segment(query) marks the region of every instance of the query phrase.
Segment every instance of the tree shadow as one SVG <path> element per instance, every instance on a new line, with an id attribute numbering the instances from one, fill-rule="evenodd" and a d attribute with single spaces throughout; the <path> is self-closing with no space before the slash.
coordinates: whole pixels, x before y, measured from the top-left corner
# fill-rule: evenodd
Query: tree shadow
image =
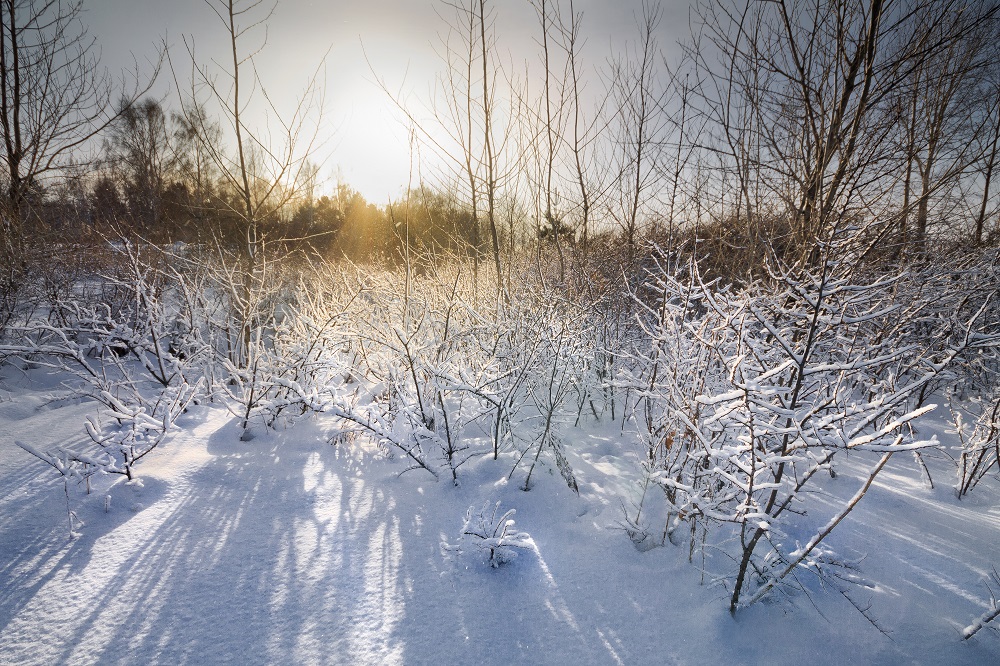
<path id="1" fill-rule="evenodd" d="M 103 663 L 152 661 L 182 663 L 385 660 L 401 654 L 402 647 L 391 640 L 393 626 L 402 619 L 404 602 L 399 568 L 403 546 L 396 501 L 382 489 L 372 487 L 355 467 L 364 462 L 345 458 L 329 445 L 297 445 L 287 439 L 263 438 L 249 444 L 236 441 L 228 427 L 214 433 L 208 447 L 216 455 L 181 484 L 159 493 L 158 502 L 128 520 L 87 525 L 79 541 L 68 546 L 49 530 L 44 537 L 29 538 L 40 522 L 52 524 L 60 517 L 42 492 L 26 495 L 16 507 L 5 506 L 5 571 L 19 571 L 0 603 L 0 641 L 16 661 L 60 663 L 95 660 Z M 24 520 L 30 506 L 46 506 L 38 520 Z M 56 627 L 45 621 L 56 614 L 63 620 Z"/>
<path id="2" fill-rule="evenodd" d="M 454 530 L 458 515 L 450 515 L 463 497 L 427 480 L 433 491 L 423 495 L 420 480 L 394 477 L 400 465 L 372 461 L 372 455 L 329 445 L 294 431 L 241 443 L 231 422 L 210 434 L 206 462 L 183 477 L 163 483 L 149 480 L 141 512 L 119 507 L 122 518 L 91 516 L 81 538 L 68 546 L 49 530 L 44 539 L 29 537 L 40 521 L 59 522 L 60 515 L 40 493 L 24 497 L 22 512 L 13 516 L 22 542 L 4 549 L 18 564 L 19 578 L 0 606 L 0 642 L 8 658 L 18 663 L 401 663 L 422 663 L 449 658 L 464 663 L 492 660 L 497 653 L 530 662 L 608 661 L 608 653 L 594 627 L 579 627 L 539 552 L 527 553 L 503 570 L 442 556 L 441 535 Z M 39 519 L 25 520 L 29 506 L 47 506 Z"/>

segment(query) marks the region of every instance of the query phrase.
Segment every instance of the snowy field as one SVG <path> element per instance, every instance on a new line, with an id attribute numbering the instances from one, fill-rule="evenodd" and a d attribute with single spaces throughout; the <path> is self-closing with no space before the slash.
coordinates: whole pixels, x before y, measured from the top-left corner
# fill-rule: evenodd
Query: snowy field
<path id="1" fill-rule="evenodd" d="M 7 367 L 0 382 L 0 664 L 510 663 L 515 664 L 988 664 L 1000 662 L 1000 632 L 991 626 L 964 641 L 961 630 L 989 608 L 988 575 L 1000 562 L 1000 484 L 992 476 L 959 502 L 954 494 L 954 463 L 941 453 L 924 453 L 936 486 L 931 490 L 910 456 L 897 454 L 828 542 L 840 553 L 861 559 L 857 573 L 869 582 L 844 594 L 801 572 L 800 589 L 729 615 L 727 589 L 687 560 L 687 545 L 656 547 L 640 552 L 622 530 L 622 504 L 635 498 L 637 454 L 618 426 L 584 421 L 563 433 L 580 488 L 577 496 L 550 464 L 529 493 L 508 477 L 510 461 L 481 455 L 464 466 L 460 487 L 408 467 L 403 457 L 360 444 L 328 444 L 330 425 L 323 415 L 241 442 L 238 420 L 218 405 L 195 405 L 179 418 L 171 435 L 138 466 L 139 484 L 117 476 L 93 477 L 90 494 L 74 483 L 68 488 L 68 506 L 84 524 L 70 538 L 64 484 L 45 464 L 14 444 L 15 439 L 43 449 L 85 441 L 84 421 L 95 405 L 76 398 L 43 368 L 23 373 Z M 515 559 L 497 569 L 461 535 L 467 507 L 497 502 L 516 511 L 516 528 L 531 535 Z M 860 455 L 847 459 L 809 495 L 809 510 L 824 518 L 863 482 Z M 951 436 L 939 415 L 918 424 L 948 445 Z"/>
<path id="2" fill-rule="evenodd" d="M 174 48 L 159 37 L 117 77 L 82 0 L 0 0 L 0 352 L 0 666 L 337 664 L 1000 665 L 1000 112 L 1000 2 L 732 1 L 601 1 L 595 25 L 567 1 L 297 2 L 310 23 L 260 0 L 205 0 L 207 23 L 169 1 Z M 377 203 L 346 184 L 341 133 L 363 141 L 381 184 Z M 367 91 L 348 82 L 350 60 L 315 7 L 326 3 L 361 40 Z M 360 109 L 368 96 L 387 114 L 336 113 L 337 98 Z M 405 45 L 411 33 L 434 49 L 430 60 Z M 104 2 L 117 18 L 142 2 Z M 402 162 L 378 144 L 396 137 Z M 352 114 L 369 126 L 345 133 Z M 272 35 L 281 57 L 263 55 Z M 325 95 L 327 68 L 339 83 Z"/>

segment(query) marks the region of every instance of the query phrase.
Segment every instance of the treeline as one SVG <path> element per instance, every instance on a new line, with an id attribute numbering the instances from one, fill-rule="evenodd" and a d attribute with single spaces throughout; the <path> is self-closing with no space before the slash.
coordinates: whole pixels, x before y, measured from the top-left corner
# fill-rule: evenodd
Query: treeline
<path id="1" fill-rule="evenodd" d="M 241 193 L 220 174 L 198 132 L 183 113 L 170 113 L 158 100 L 148 97 L 122 106 L 103 134 L 101 158 L 60 179 L 52 186 L 33 185 L 23 196 L 22 216 L 35 223 L 33 234 L 44 228 L 48 236 L 77 241 L 95 237 L 112 238 L 135 235 L 157 243 L 219 243 L 234 247 L 245 243 L 245 220 L 240 210 Z M 292 184 L 272 197 L 283 201 L 258 220 L 262 233 L 284 246 L 306 249 L 327 258 L 397 262 L 407 253 L 402 246 L 439 255 L 467 257 L 473 245 L 472 217 L 453 197 L 426 187 L 404 192 L 400 202 L 384 206 L 373 205 L 347 184 L 334 184 L 331 194 L 319 194 L 318 168 L 307 165 L 308 181 Z M 219 137 L 221 133 L 216 126 L 210 136 Z"/>
<path id="2" fill-rule="evenodd" d="M 590 260 L 597 237 L 626 275 L 634 273 L 651 245 L 699 247 L 707 270 L 739 280 L 761 276 L 765 260 L 791 266 L 811 263 L 832 235 L 850 233 L 869 247 L 860 254 L 871 261 L 911 261 L 943 249 L 997 244 L 1000 203 L 994 182 L 1000 151 L 1000 19 L 996 2 L 940 0 L 900 3 L 881 0 L 812 0 L 808 2 L 697 2 L 678 58 L 669 58 L 662 42 L 663 14 L 657 3 L 643 3 L 634 37 L 602 62 L 587 61 L 587 17 L 569 0 L 533 0 L 536 51 L 513 63 L 495 24 L 499 13 L 513 10 L 494 1 L 468 0 L 443 5 L 440 76 L 422 110 L 396 100 L 423 149 L 425 179 L 388 207 L 373 206 L 345 184 L 324 190 L 315 161 L 317 127 L 311 125 L 320 86 L 314 79 L 289 117 L 276 119 L 277 132 L 253 130 L 246 111 L 263 88 L 252 67 L 258 35 L 271 17 L 255 4 L 229 0 L 210 2 L 220 21 L 219 37 L 241 57 L 230 70 L 188 48 L 191 82 L 178 83 L 173 103 L 148 97 L 153 78 L 134 73 L 123 90 L 102 72 L 82 20 L 82 5 L 23 0 L 3 4 L 3 71 L 0 110 L 4 136 L 2 257 L 5 291 L 15 290 L 39 251 L 93 234 L 135 234 L 160 243 L 178 241 L 219 245 L 253 259 L 268 247 L 305 249 L 327 258 L 398 261 L 420 256 L 470 258 L 495 270 L 498 286 L 510 282 L 516 257 L 533 255 L 561 280 Z M 83 158 L 85 146 L 99 154 Z"/>

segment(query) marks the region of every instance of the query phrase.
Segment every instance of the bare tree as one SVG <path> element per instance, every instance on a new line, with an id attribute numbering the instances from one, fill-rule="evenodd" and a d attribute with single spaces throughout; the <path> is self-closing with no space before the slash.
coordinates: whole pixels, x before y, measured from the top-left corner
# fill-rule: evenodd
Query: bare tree
<path id="1" fill-rule="evenodd" d="M 276 6 L 264 7 L 262 0 L 204 0 L 224 31 L 228 58 L 227 66 L 198 60 L 193 40 L 185 38 L 185 46 L 191 61 L 191 88 L 182 89 L 174 69 L 175 83 L 182 99 L 183 126 L 198 137 L 197 142 L 219 173 L 229 195 L 216 198 L 224 208 L 216 213 L 236 218 L 240 238 L 235 257 L 220 257 L 227 264 L 219 275 L 229 293 L 232 320 L 227 327 L 229 361 L 238 369 L 253 367 L 261 330 L 273 314 L 267 311 L 268 298 L 274 288 L 273 274 L 277 267 L 270 250 L 280 249 L 288 239 L 279 222 L 284 211 L 297 197 L 296 183 L 307 183 L 306 172 L 316 167 L 309 159 L 314 152 L 322 113 L 321 91 L 317 85 L 318 67 L 289 115 L 284 118 L 258 77 L 254 59 L 266 44 L 266 25 Z M 257 101 L 271 124 L 269 131 L 256 131 L 248 121 L 248 110 Z M 221 133 L 234 140 L 231 153 L 219 139 L 215 125 L 209 121 L 210 112 L 217 111 L 221 120 Z"/>
<path id="2" fill-rule="evenodd" d="M 500 231 L 504 190 L 512 173 L 505 161 L 510 136 L 505 125 L 515 113 L 506 114 L 500 109 L 505 78 L 497 57 L 493 10 L 488 0 L 446 0 L 441 3 L 445 11 L 439 15 L 446 25 L 438 53 L 444 68 L 437 78 L 428 106 L 432 120 L 426 121 L 369 65 L 379 85 L 406 118 L 411 130 L 432 153 L 441 158 L 439 185 L 446 192 L 457 188 L 456 195 L 469 209 L 473 218 L 471 243 L 477 276 L 482 250 L 484 225 L 495 271 L 497 296 L 501 295 L 503 288 L 503 273 Z"/>
<path id="3" fill-rule="evenodd" d="M 772 74 L 760 64 L 761 56 L 752 49 L 736 48 L 743 40 L 753 44 L 763 27 L 760 16 L 749 16 L 751 4 L 736 6 L 729 3 L 706 3 L 697 7 L 699 25 L 684 55 L 698 85 L 692 87 L 706 127 L 705 136 L 697 143 L 703 154 L 703 164 L 711 164 L 712 168 L 703 170 L 715 177 L 715 186 L 720 193 L 720 208 L 716 217 L 734 225 L 749 237 L 756 236 L 758 219 L 765 206 L 761 194 L 762 171 L 760 114 L 756 112 L 756 97 L 742 93 L 764 88 Z"/>
<path id="4" fill-rule="evenodd" d="M 572 127 L 572 135 L 567 141 L 572 159 L 573 184 L 579 189 L 579 224 L 581 249 L 584 259 L 588 256 L 590 231 L 595 197 L 592 186 L 589 160 L 592 146 L 597 140 L 601 130 L 599 114 L 595 113 L 593 118 L 588 121 L 584 114 L 582 106 L 582 97 L 584 92 L 580 56 L 582 41 L 580 36 L 583 14 L 576 12 L 573 0 L 569 1 L 569 19 L 565 21 L 560 13 L 558 17 L 563 38 L 561 45 L 565 51 L 569 73 L 568 101 Z"/>
<path id="5" fill-rule="evenodd" d="M 565 213 L 559 191 L 562 163 L 562 154 L 564 150 L 569 99 L 569 60 L 560 64 L 557 54 L 558 45 L 564 40 L 564 30 L 558 4 L 544 0 L 531 0 L 540 24 L 541 65 L 543 69 L 541 94 L 537 104 L 523 103 L 524 108 L 534 108 L 527 121 L 536 128 L 527 132 L 534 148 L 528 151 L 536 163 L 535 174 L 537 196 L 531 197 L 538 202 L 539 211 L 536 231 L 539 260 L 543 240 L 551 239 L 557 252 L 560 282 L 564 281 L 566 264 L 563 242 L 572 230 L 564 220 Z"/>
<path id="6" fill-rule="evenodd" d="M 561 3 L 556 0 L 530 0 L 541 27 L 538 43 L 543 74 L 538 78 L 542 91 L 533 99 L 527 90 L 534 79 L 526 80 L 518 108 L 523 110 L 520 153 L 531 191 L 530 200 L 536 203 L 538 255 L 540 261 L 542 241 L 551 241 L 556 251 L 560 283 L 566 278 L 566 242 L 572 242 L 577 260 L 587 255 L 589 236 L 602 189 L 600 176 L 594 167 L 596 147 L 607 127 L 607 118 L 598 110 L 592 112 L 585 109 L 585 71 L 581 55 L 583 13 L 575 11 L 574 2 Z M 597 94 L 603 105 L 604 96 Z"/>
<path id="7" fill-rule="evenodd" d="M 657 69 L 661 56 L 655 34 L 662 18 L 662 9 L 656 4 L 644 2 L 639 22 L 639 38 L 633 53 L 619 55 L 611 64 L 612 93 L 618 116 L 613 138 L 616 152 L 614 170 L 618 180 L 616 188 L 618 201 L 613 203 L 612 215 L 621 227 L 625 237 L 629 264 L 636 258 L 637 236 L 644 211 L 658 193 L 660 187 L 658 162 L 668 126 L 665 110 L 670 87 L 659 79 Z"/>
<path id="8" fill-rule="evenodd" d="M 45 180 L 58 175 L 71 159 L 80 161 L 80 152 L 119 117 L 121 111 L 148 91 L 159 68 L 159 58 L 155 62 L 149 79 L 141 78 L 137 72 L 125 81 L 126 91 L 120 91 L 105 70 L 100 69 L 95 39 L 89 35 L 82 21 L 83 4 L 79 1 L 45 0 L 1 0 L 0 5 L 0 126 L 3 136 L 3 170 L 0 174 L 6 185 L 0 205 L 0 260 L 2 290 L 6 295 L 20 283 L 27 268 L 25 223 L 33 216 L 38 221 L 36 204 Z M 114 102 L 119 94 L 125 103 L 117 107 Z M 5 297 L 4 311 L 10 309 Z"/>
<path id="9" fill-rule="evenodd" d="M 979 164 L 979 172 L 983 181 L 983 188 L 979 208 L 974 225 L 974 243 L 979 246 L 984 242 L 987 214 L 991 199 L 991 188 L 1000 155 L 1000 78 L 1000 66 L 995 59 L 990 70 L 990 75 L 984 97 L 986 101 L 984 124 L 987 130 L 982 159 Z"/>
<path id="10" fill-rule="evenodd" d="M 245 255 L 253 261 L 269 240 L 265 224 L 275 219 L 296 195 L 295 183 L 305 182 L 304 172 L 315 167 L 309 160 L 317 146 L 317 131 L 322 115 L 322 91 L 317 84 L 318 67 L 290 114 L 283 115 L 257 76 L 255 57 L 266 45 L 266 25 L 277 5 L 267 8 L 261 0 L 204 0 L 223 28 L 229 59 L 228 66 L 202 62 L 197 57 L 193 40 L 185 37 L 185 45 L 191 60 L 191 83 L 188 89 L 182 88 L 174 71 L 175 82 L 182 99 L 183 127 L 199 137 L 198 145 L 205 151 L 234 197 L 227 208 L 241 220 Z M 255 130 L 247 118 L 248 108 L 256 102 L 273 125 L 265 132 Z M 210 118 L 212 111 L 218 112 L 221 122 L 221 133 L 234 141 L 232 152 L 227 150 Z"/>
<path id="11" fill-rule="evenodd" d="M 112 125 L 107 147 L 112 167 L 121 171 L 125 196 L 134 222 L 145 232 L 153 231 L 162 218 L 162 201 L 168 172 L 172 169 L 174 159 L 167 123 L 167 118 L 160 103 L 156 99 L 147 98 L 121 110 L 118 120 Z"/>
<path id="12" fill-rule="evenodd" d="M 935 72 L 934 58 L 944 58 L 961 72 L 969 71 L 972 61 L 956 62 L 959 50 L 972 48 L 968 30 L 977 20 L 989 17 L 994 9 L 964 10 L 957 0 L 933 0 L 910 4 L 896 4 L 875 0 L 840 0 L 833 2 L 788 3 L 783 1 L 701 6 L 701 33 L 708 36 L 707 43 L 694 47 L 694 58 L 709 84 L 698 91 L 726 143 L 709 146 L 736 166 L 748 217 L 771 211 L 790 223 L 790 239 L 771 246 L 792 261 L 807 262 L 818 259 L 815 242 L 862 218 L 883 220 L 883 229 L 867 228 L 878 237 L 888 231 L 898 203 L 890 196 L 918 156 L 914 149 L 900 151 L 894 134 L 908 111 L 913 129 L 928 122 L 898 104 L 898 91 L 920 71 Z M 961 109 L 956 100 L 960 87 L 950 92 L 935 84 L 952 84 L 947 75 L 935 76 L 934 94 L 946 96 L 945 111 Z M 749 190 L 752 184 L 762 189 L 754 197 Z M 955 115 L 942 116 L 953 124 Z"/>
<path id="13" fill-rule="evenodd" d="M 904 221 L 908 215 L 911 171 L 915 167 L 919 182 L 912 239 L 919 249 L 923 248 L 928 235 L 932 206 L 937 195 L 945 195 L 957 186 L 969 168 L 978 158 L 975 137 L 988 131 L 989 115 L 979 111 L 992 100 L 987 94 L 984 100 L 982 79 L 993 55 L 988 48 L 991 37 L 995 35 L 993 9 L 977 10 L 971 7 L 949 3 L 932 3 L 931 10 L 938 4 L 944 5 L 939 11 L 924 11 L 914 15 L 915 33 L 923 35 L 927 42 L 945 45 L 916 59 L 910 73 L 908 112 L 902 116 L 910 143 L 906 146 L 907 164 Z"/>
<path id="14" fill-rule="evenodd" d="M 186 206 L 188 213 L 199 225 L 198 233 L 203 222 L 207 222 L 214 206 L 213 200 L 219 175 L 218 167 L 212 159 L 209 146 L 222 146 L 221 130 L 217 122 L 209 116 L 204 106 L 189 104 L 182 113 L 173 113 L 171 118 L 173 127 L 172 139 L 176 155 L 176 169 L 187 191 L 187 201 Z"/>
<path id="15" fill-rule="evenodd" d="M 491 59 L 492 33 L 488 42 L 487 35 L 488 28 L 492 31 L 492 20 L 487 13 L 485 0 L 478 0 L 478 22 L 480 33 L 480 41 L 482 76 L 482 102 L 483 144 L 485 155 L 485 177 L 484 186 L 486 198 L 486 210 L 488 226 L 491 236 L 498 291 L 503 283 L 497 219 L 498 213 L 498 192 L 501 175 L 498 160 L 500 149 L 494 127 L 494 114 L 496 95 L 497 70 Z"/>

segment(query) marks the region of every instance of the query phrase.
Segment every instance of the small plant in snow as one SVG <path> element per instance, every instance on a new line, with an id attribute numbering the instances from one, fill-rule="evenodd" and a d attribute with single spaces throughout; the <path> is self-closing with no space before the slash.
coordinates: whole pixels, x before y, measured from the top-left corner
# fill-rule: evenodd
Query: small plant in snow
<path id="1" fill-rule="evenodd" d="M 488 553 L 491 566 L 496 568 L 516 558 L 518 548 L 531 548 L 532 542 L 529 533 L 515 531 L 514 526 L 515 522 L 511 517 L 516 513 L 516 509 L 510 509 L 498 517 L 501 502 L 498 500 L 491 511 L 487 501 L 477 513 L 474 506 L 469 507 L 462 530 L 462 536 L 471 538 L 473 544 L 480 550 Z"/>
<path id="2" fill-rule="evenodd" d="M 99 401 L 105 406 L 107 419 L 103 422 L 96 417 L 88 417 L 85 423 L 87 433 L 91 440 L 109 456 L 103 468 L 104 472 L 122 474 L 133 480 L 133 466 L 158 446 L 172 429 L 175 421 L 184 412 L 200 391 L 202 382 L 200 378 L 193 386 L 186 383 L 165 388 L 157 392 L 150 398 L 135 390 L 128 394 L 122 391 L 124 400 L 105 389 L 100 392 Z"/>

